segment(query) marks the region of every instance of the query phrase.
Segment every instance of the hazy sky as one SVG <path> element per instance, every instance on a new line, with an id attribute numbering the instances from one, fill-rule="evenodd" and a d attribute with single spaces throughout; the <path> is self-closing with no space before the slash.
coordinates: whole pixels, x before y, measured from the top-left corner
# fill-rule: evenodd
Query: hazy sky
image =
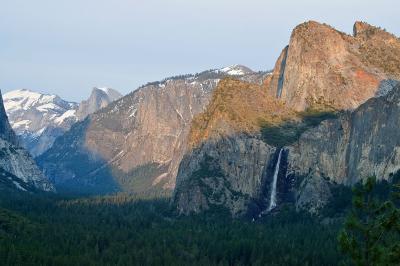
<path id="1" fill-rule="evenodd" d="M 399 36 L 400 32 L 400 2 L 396 0 L 344 0 L 326 1 L 318 0 L 296 1 L 280 0 L 276 1 L 258 0 L 139 0 L 0 0 L 0 90 L 7 91 L 20 88 L 26 88 L 48 93 L 55 93 L 68 100 L 78 101 L 88 96 L 92 86 L 107 86 L 115 88 L 125 94 L 150 81 L 158 80 L 173 75 L 199 72 L 203 70 L 235 64 L 243 64 L 255 70 L 266 70 L 272 68 L 281 50 L 288 42 L 292 28 L 303 21 L 314 20 L 327 23 L 347 33 L 351 33 L 354 21 L 361 20 L 380 26 Z"/>

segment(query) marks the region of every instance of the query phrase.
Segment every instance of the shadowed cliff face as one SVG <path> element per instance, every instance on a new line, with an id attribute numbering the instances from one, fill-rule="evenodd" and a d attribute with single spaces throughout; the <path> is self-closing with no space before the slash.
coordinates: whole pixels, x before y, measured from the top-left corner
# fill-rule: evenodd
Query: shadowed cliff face
<path id="1" fill-rule="evenodd" d="M 9 123 L 9 121 L 5 110 L 1 90 L 0 92 L 0 138 L 14 145 L 18 145 L 17 137 L 16 136 Z"/>
<path id="2" fill-rule="evenodd" d="M 251 218 L 256 218 L 268 209 L 274 172 L 278 161 L 279 149 L 266 144 L 259 136 L 238 133 L 230 136 L 225 136 L 205 142 L 184 156 L 179 169 L 173 200 L 180 213 L 187 214 L 200 212 L 216 206 L 221 206 L 228 209 L 234 216 L 241 216 L 245 215 Z M 277 201 L 279 205 L 284 202 L 293 202 L 295 185 L 293 176 L 286 175 L 287 167 L 287 153 L 284 149 L 278 173 L 277 188 Z"/>
<path id="3" fill-rule="evenodd" d="M 105 163 L 105 159 L 98 154 L 92 154 L 85 146 L 85 138 L 83 137 L 90 123 L 90 118 L 87 118 L 82 122 L 74 124 L 70 130 L 66 132 L 63 136 L 57 139 L 50 150 L 37 158 L 38 165 L 42 168 L 44 173 L 53 183 L 59 192 L 64 192 L 98 194 L 118 191 L 119 187 L 111 177 L 111 171 Z M 48 153 L 53 149 L 58 152 L 52 153 Z M 46 158 L 46 160 L 41 160 L 41 158 Z"/>
<path id="4" fill-rule="evenodd" d="M 194 149 L 184 157 L 181 163 L 177 177 L 177 183 L 174 195 L 174 201 L 177 205 L 178 209 L 181 213 L 199 212 L 207 209 L 212 206 L 223 206 L 231 210 L 232 214 L 237 215 L 245 214 L 247 211 L 247 206 L 253 198 L 258 198 L 263 193 L 262 188 L 262 184 L 268 184 L 271 179 L 264 174 L 274 156 L 276 149 L 264 143 L 260 138 L 249 136 L 245 134 L 238 134 L 234 136 L 224 136 L 217 139 L 215 138 L 203 143 L 198 147 Z"/>
<path id="5" fill-rule="evenodd" d="M 398 79 L 400 75 L 400 42 L 398 38 L 378 28 L 359 22 L 355 23 L 355 36 L 350 36 L 338 31 L 327 25 L 311 21 L 297 26 L 292 33 L 289 44 L 282 52 L 276 63 L 273 74 L 266 82 L 269 87 L 270 95 L 281 99 L 291 108 L 297 111 L 303 111 L 308 108 L 317 109 L 327 108 L 340 110 L 345 109 L 354 109 L 362 103 L 379 93 L 379 86 L 381 81 L 387 79 Z"/>
<path id="6" fill-rule="evenodd" d="M 400 86 L 396 86 L 387 96 L 371 99 L 352 112 L 346 112 L 338 119 L 325 121 L 318 127 L 304 133 L 296 144 L 290 147 L 289 162 L 291 170 L 301 174 L 307 174 L 311 168 L 317 175 L 326 176 L 338 183 L 353 184 L 362 178 L 373 175 L 380 179 L 387 179 L 400 168 L 400 159 L 398 152 L 400 145 L 400 135 L 397 129 L 400 124 L 399 116 L 400 112 Z"/>

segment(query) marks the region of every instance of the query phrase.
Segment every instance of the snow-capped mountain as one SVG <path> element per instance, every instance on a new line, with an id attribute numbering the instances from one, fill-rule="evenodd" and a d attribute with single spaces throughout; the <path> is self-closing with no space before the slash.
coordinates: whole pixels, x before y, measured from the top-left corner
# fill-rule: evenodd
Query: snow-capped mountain
<path id="1" fill-rule="evenodd" d="M 5 188 L 18 189 L 24 191 L 35 189 L 47 191 L 54 191 L 54 187 L 38 168 L 34 161 L 27 151 L 20 146 L 16 137 L 9 123 L 4 107 L 0 91 L 0 190 Z"/>
<path id="2" fill-rule="evenodd" d="M 33 156 L 37 156 L 49 148 L 52 144 L 55 138 L 59 136 L 73 124 L 78 120 L 75 115 L 78 104 L 72 102 L 68 102 L 55 95 L 43 94 L 24 89 L 9 92 L 4 95 L 4 104 L 11 126 L 19 137 L 22 145 L 29 150 Z"/>
<path id="3" fill-rule="evenodd" d="M 80 104 L 66 101 L 55 95 L 44 94 L 24 89 L 9 92 L 4 95 L 4 105 L 12 127 L 18 136 L 22 145 L 35 157 L 41 154 L 51 147 L 55 139 L 66 131 L 76 122 L 83 119 L 89 114 L 96 111 L 121 96 L 117 91 L 107 88 L 100 89 L 94 88 L 90 98 Z"/>

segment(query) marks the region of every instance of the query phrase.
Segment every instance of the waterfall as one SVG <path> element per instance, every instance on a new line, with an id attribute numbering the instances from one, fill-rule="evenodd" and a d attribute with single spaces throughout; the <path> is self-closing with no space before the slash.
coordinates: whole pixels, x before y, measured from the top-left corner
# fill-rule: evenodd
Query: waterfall
<path id="1" fill-rule="evenodd" d="M 277 188 L 277 182 L 279 171 L 280 164 L 281 158 L 282 153 L 283 149 L 280 149 L 280 150 L 277 162 L 275 167 L 273 179 L 272 183 L 272 187 L 270 197 L 270 203 L 268 209 L 269 212 L 277 206 L 276 200 Z"/>

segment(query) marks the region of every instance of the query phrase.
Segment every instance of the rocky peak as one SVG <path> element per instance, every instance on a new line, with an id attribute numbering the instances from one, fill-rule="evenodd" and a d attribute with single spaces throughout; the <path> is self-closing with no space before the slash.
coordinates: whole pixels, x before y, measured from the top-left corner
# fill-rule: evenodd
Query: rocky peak
<path id="1" fill-rule="evenodd" d="M 85 118 L 90 114 L 95 112 L 100 109 L 105 107 L 110 103 L 122 97 L 122 95 L 117 91 L 113 89 L 109 88 L 100 88 L 94 87 L 88 100 L 82 101 L 77 111 L 77 116 L 79 120 L 83 120 Z"/>
<path id="2" fill-rule="evenodd" d="M 106 95 L 109 99 L 113 101 L 118 99 L 122 97 L 122 94 L 115 90 L 111 88 L 105 87 L 98 87 L 100 88 L 95 87 L 92 89 L 91 98 L 92 96 L 92 95 L 97 96 L 97 97 L 101 95 L 102 96 Z"/>
<path id="3" fill-rule="evenodd" d="M 388 39 L 397 39 L 397 37 L 383 29 L 379 27 L 374 26 L 367 23 L 366 22 L 356 21 L 353 27 L 353 36 L 357 38 L 363 38 L 367 39 L 375 36 L 379 36 L 379 38 Z"/>
<path id="4" fill-rule="evenodd" d="M 358 37 L 359 35 L 364 33 L 369 30 L 374 29 L 376 29 L 376 27 L 374 27 L 367 23 L 366 22 L 356 21 L 353 27 L 353 35 L 354 37 Z"/>
<path id="5" fill-rule="evenodd" d="M 322 34 L 327 34 L 325 35 L 334 34 L 343 34 L 329 25 L 324 23 L 320 23 L 315 21 L 308 21 L 303 23 L 302 23 L 295 27 L 292 32 L 291 37 L 291 39 L 294 39 L 304 37 L 315 37 L 315 35 Z"/>

